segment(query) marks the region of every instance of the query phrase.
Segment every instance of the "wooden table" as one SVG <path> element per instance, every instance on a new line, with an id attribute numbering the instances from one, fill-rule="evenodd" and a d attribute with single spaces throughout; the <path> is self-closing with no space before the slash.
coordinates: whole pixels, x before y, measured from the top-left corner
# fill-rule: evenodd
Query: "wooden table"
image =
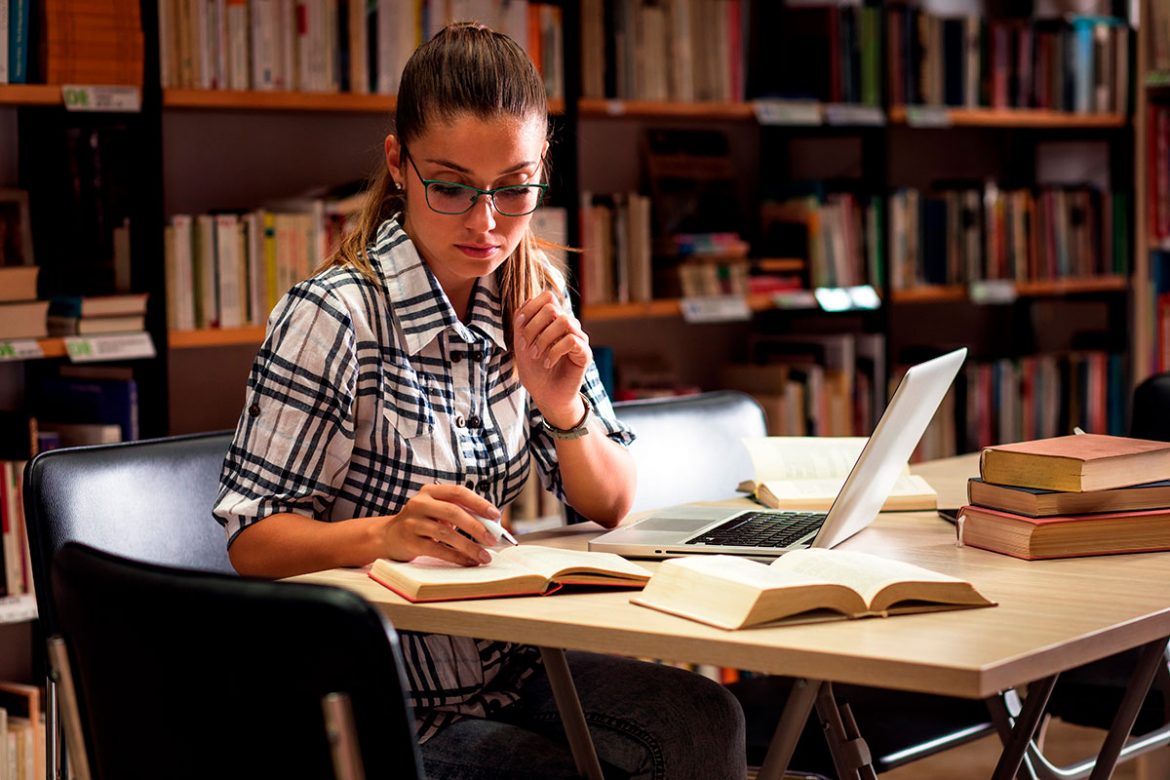
<path id="1" fill-rule="evenodd" d="M 843 549 L 859 550 L 913 563 L 969 580 L 998 607 L 806 625 L 725 631 L 630 604 L 628 592 L 561 593 L 549 598 L 507 598 L 411 605 L 356 569 L 330 571 L 294 578 L 352 589 L 377 606 L 397 628 L 527 643 L 546 648 L 581 650 L 718 665 L 799 678 L 812 683 L 791 698 L 760 777 L 781 776 L 822 681 L 849 683 L 984 699 L 1007 689 L 1031 685 L 1028 704 L 1042 710 L 1019 715 L 1016 738 L 1006 746 L 996 777 L 1014 777 L 1058 672 L 1128 649 L 1145 646 L 1150 657 L 1170 636 L 1170 553 L 1027 562 L 955 544 L 954 528 L 931 513 L 882 514 L 872 526 L 841 545 Z M 978 471 L 973 455 L 923 465 L 916 469 L 940 492 L 940 506 L 958 506 L 965 494 L 965 479 Z M 582 547 L 598 528 L 589 525 L 529 535 L 525 542 Z M 1148 661 L 1150 680 L 1158 658 Z M 1107 740 L 1102 758 L 1112 750 Z"/>

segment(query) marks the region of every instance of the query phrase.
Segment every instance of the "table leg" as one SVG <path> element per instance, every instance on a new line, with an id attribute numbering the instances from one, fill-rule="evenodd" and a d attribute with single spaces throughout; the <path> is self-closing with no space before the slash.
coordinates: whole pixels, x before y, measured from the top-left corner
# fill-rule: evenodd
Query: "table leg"
<path id="1" fill-rule="evenodd" d="M 778 723 L 762 767 L 757 776 L 758 780 L 781 780 L 786 772 L 809 715 L 812 710 L 822 683 L 819 681 L 800 678 L 794 681 L 792 689 Z"/>
<path id="2" fill-rule="evenodd" d="M 590 780 L 603 780 L 600 764 L 588 728 L 578 695 L 574 685 L 564 651 L 558 648 L 539 647 L 556 704 L 560 714 L 576 767 L 579 773 Z"/>
<path id="3" fill-rule="evenodd" d="M 1054 675 L 1028 684 L 1028 693 L 1022 710 L 1016 720 L 1011 739 L 1005 745 L 1004 750 L 993 774 L 994 780 L 1011 780 L 1016 777 L 1024 758 L 1026 749 L 1033 737 L 1045 710 L 1057 677 Z"/>
<path id="4" fill-rule="evenodd" d="M 1166 644 L 1165 638 L 1145 645 L 1141 650 L 1138 662 L 1133 671 L 1123 699 L 1106 738 L 1101 748 L 1091 775 L 1091 780 L 1107 780 L 1112 774 L 1123 746 L 1129 736 L 1138 715 L 1141 706 L 1150 688 L 1159 666 L 1164 663 Z"/>

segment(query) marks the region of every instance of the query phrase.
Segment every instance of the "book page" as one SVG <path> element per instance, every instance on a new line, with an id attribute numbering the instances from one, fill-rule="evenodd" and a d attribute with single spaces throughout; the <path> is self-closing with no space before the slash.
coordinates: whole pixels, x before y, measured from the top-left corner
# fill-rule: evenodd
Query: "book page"
<path id="1" fill-rule="evenodd" d="M 389 574 L 397 581 L 427 584 L 445 584 L 454 583 L 469 584 L 497 582 L 521 577 L 533 578 L 533 571 L 521 562 L 501 555 L 497 550 L 488 549 L 492 559 L 491 563 L 473 567 L 465 567 L 441 559 L 425 556 L 418 557 L 408 562 L 403 562 L 380 559 L 374 565 L 373 573 L 381 575 Z"/>
<path id="2" fill-rule="evenodd" d="M 569 572 L 611 573 L 637 579 L 647 579 L 650 575 L 650 571 L 613 553 L 573 550 L 523 544 L 501 550 L 495 554 L 496 561 L 506 561 L 510 565 L 518 566 L 530 572 L 535 571 L 549 580 L 556 580 L 559 575 Z"/>
<path id="3" fill-rule="evenodd" d="M 935 572 L 915 565 L 863 553 L 817 548 L 810 548 L 786 553 L 770 564 L 769 568 L 799 577 L 842 584 L 854 589 L 869 604 L 881 589 L 894 583 L 907 581 L 918 582 L 961 583 L 959 579 Z"/>
<path id="4" fill-rule="evenodd" d="M 745 438 L 743 442 L 747 448 L 752 461 L 756 481 L 837 478 L 843 481 L 852 468 L 867 440 L 865 437 L 765 437 L 761 438 Z"/>

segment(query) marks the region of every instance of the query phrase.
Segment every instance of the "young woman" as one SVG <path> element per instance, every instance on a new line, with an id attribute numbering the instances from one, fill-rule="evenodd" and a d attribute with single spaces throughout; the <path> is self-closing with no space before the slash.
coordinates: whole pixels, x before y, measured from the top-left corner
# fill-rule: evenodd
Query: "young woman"
<path id="1" fill-rule="evenodd" d="M 449 26 L 415 52 L 402 73 L 394 133 L 385 139 L 385 160 L 357 229 L 320 273 L 293 288 L 276 307 L 249 379 L 246 405 L 224 467 L 215 514 L 226 529 L 231 560 L 242 574 L 277 577 L 341 566 L 362 566 L 381 556 L 405 561 L 426 554 L 473 567 L 489 560 L 483 548 L 494 542 L 476 516 L 492 518 L 519 493 L 533 460 L 545 485 L 582 515 L 608 527 L 617 524 L 631 504 L 636 474 L 625 447 L 634 435 L 615 418 L 593 363 L 588 339 L 567 305 L 562 277 L 528 229 L 546 188 L 547 108 L 542 82 L 524 52 L 510 39 L 475 24 Z M 427 774 L 437 779 L 577 777 L 536 649 L 507 643 L 400 631 Z M 646 778 L 737 777 L 745 774 L 742 712 L 722 687 L 687 672 L 623 659 L 574 652 L 568 657 L 599 754 L 613 776 Z"/>

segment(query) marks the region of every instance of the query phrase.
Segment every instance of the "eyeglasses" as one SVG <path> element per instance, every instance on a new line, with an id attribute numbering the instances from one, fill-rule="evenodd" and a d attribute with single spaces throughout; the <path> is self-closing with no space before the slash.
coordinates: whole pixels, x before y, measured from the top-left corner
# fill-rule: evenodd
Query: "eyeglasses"
<path id="1" fill-rule="evenodd" d="M 487 196 L 498 213 L 504 216 L 523 216 L 534 212 L 541 204 L 548 185 L 543 183 L 535 184 L 512 185 L 486 190 L 459 183 L 424 178 L 408 153 L 408 159 L 417 176 L 424 185 L 427 204 L 435 212 L 446 215 L 457 215 L 466 213 L 475 205 L 480 196 Z"/>

